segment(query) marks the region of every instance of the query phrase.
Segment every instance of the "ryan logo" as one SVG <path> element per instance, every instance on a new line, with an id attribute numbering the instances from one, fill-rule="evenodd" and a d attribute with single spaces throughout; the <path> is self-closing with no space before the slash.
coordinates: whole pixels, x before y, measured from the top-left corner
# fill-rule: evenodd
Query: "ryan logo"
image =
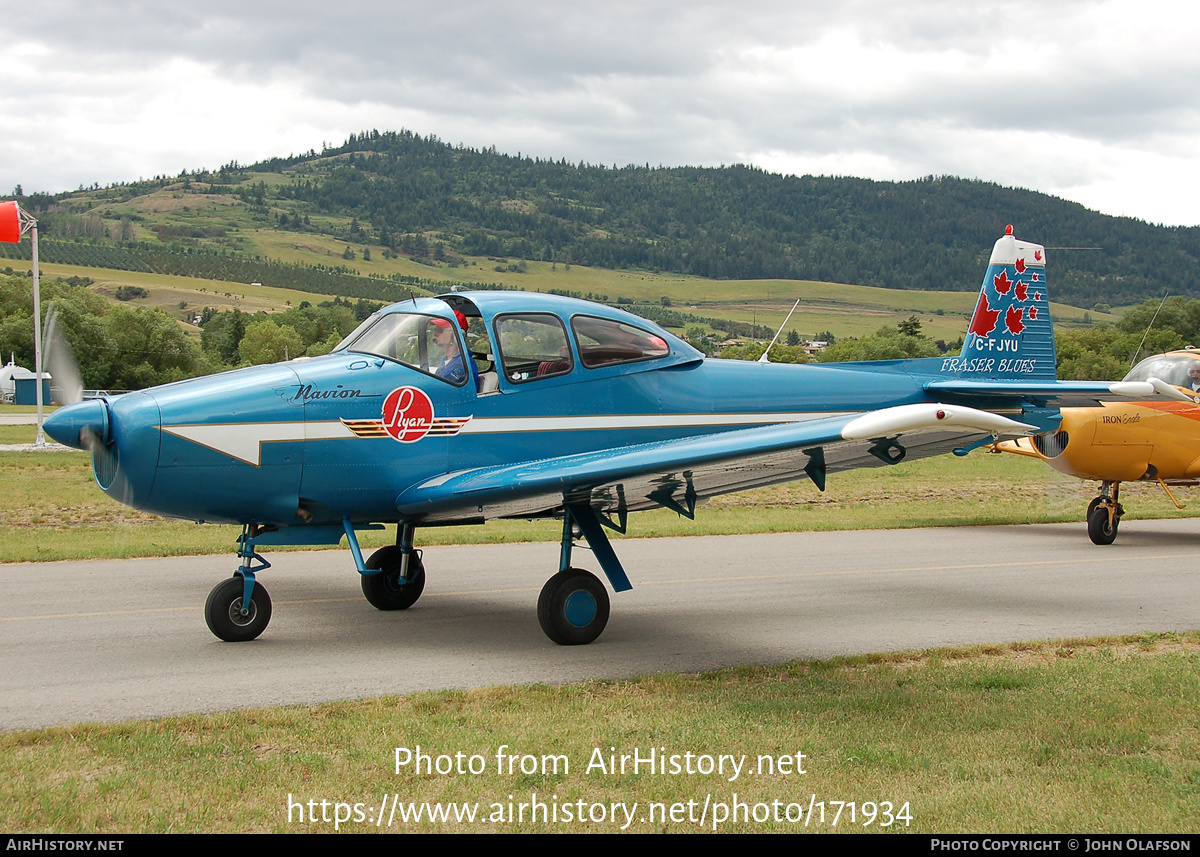
<path id="1" fill-rule="evenodd" d="M 340 420 L 355 436 L 368 438 L 389 436 L 400 443 L 414 443 L 428 436 L 454 436 L 470 421 L 472 417 L 454 418 L 435 418 L 432 401 L 424 391 L 416 387 L 407 386 L 394 389 L 386 398 L 383 404 L 381 420 Z"/>
<path id="2" fill-rule="evenodd" d="M 406 443 L 418 441 L 427 435 L 433 423 L 434 417 L 433 405 L 427 394 L 419 388 L 411 387 L 402 387 L 392 391 L 384 401 L 382 412 L 383 417 L 382 424 L 387 434 L 399 442 Z"/>

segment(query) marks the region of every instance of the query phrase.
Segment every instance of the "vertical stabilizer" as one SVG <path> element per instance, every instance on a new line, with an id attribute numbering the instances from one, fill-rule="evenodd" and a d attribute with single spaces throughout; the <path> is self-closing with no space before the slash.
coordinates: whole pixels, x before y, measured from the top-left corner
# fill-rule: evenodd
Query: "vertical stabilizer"
<path id="1" fill-rule="evenodd" d="M 1056 352 L 1046 284 L 1046 256 L 1043 246 L 1015 239 L 1010 225 L 1005 235 L 996 242 L 957 365 L 948 368 L 958 373 L 996 378 L 1052 380 L 1056 378 Z"/>

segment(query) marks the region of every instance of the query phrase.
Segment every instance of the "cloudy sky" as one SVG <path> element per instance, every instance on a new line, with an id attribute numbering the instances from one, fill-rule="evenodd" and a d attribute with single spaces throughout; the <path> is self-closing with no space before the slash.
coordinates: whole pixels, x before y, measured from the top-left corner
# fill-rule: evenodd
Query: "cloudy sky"
<path id="1" fill-rule="evenodd" d="M 471 147 L 605 164 L 704 165 L 751 163 L 776 172 L 848 175 L 900 180 L 950 173 L 1049 192 L 1104 212 L 1169 224 L 1200 225 L 1200 4 L 1170 0 L 1061 0 L 986 2 L 971 0 L 803 0 L 542 2 L 210 0 L 187 4 L 125 0 L 43 0 L 7 8 L 1 20 L 0 190 L 58 191 L 298 152 L 341 142 L 355 131 L 407 129 Z"/>

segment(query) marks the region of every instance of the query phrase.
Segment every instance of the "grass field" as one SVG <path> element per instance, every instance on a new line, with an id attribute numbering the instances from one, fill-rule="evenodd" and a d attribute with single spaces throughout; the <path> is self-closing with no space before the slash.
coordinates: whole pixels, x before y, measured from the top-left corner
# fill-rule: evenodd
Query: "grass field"
<path id="1" fill-rule="evenodd" d="M 1200 634 L 1190 633 L 923 652 L 568 685 L 478 689 L 113 725 L 93 725 L 0 734 L 0 828 L 16 832 L 464 832 L 651 831 L 676 832 L 1193 832 L 1200 793 Z M 400 820 L 399 813 L 427 802 L 477 814 L 475 820 Z M 620 770 L 620 756 L 674 755 L 680 769 Z M 714 770 L 719 755 L 743 760 L 739 775 Z M 418 752 L 429 758 L 420 772 L 410 759 Z M 543 815 L 533 819 L 530 806 L 540 802 Z"/>
<path id="2" fill-rule="evenodd" d="M 90 277 L 95 281 L 90 290 L 111 298 L 119 286 L 130 285 L 146 288 L 150 296 L 131 300 L 129 305 L 159 307 L 181 320 L 196 315 L 206 306 L 219 311 L 236 308 L 249 313 L 282 311 L 305 300 L 315 303 L 332 298 L 328 296 L 294 290 L 185 277 L 77 266 L 40 263 L 40 277 L 47 278 Z M 8 264 L 15 270 L 30 270 L 30 264 L 15 260 Z M 188 325 L 198 336 L 200 328 Z M 188 305 L 183 308 L 178 307 L 181 301 Z"/>

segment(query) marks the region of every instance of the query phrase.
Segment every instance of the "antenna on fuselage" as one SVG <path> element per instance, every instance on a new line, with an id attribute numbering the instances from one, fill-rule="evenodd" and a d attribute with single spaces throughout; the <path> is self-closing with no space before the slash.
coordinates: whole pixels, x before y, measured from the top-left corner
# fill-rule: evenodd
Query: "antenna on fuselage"
<path id="1" fill-rule="evenodd" d="M 757 362 L 762 363 L 769 363 L 768 356 L 771 348 L 778 339 L 798 305 L 801 299 L 797 299 L 791 311 L 790 310 L 779 330 Z"/>
<path id="2" fill-rule="evenodd" d="M 1169 289 L 1164 296 L 1152 319 L 1143 335 L 1142 339 L 1138 347 L 1133 354 L 1130 365 L 1131 370 L 1136 363 L 1136 359 L 1151 329 L 1169 294 Z"/>

